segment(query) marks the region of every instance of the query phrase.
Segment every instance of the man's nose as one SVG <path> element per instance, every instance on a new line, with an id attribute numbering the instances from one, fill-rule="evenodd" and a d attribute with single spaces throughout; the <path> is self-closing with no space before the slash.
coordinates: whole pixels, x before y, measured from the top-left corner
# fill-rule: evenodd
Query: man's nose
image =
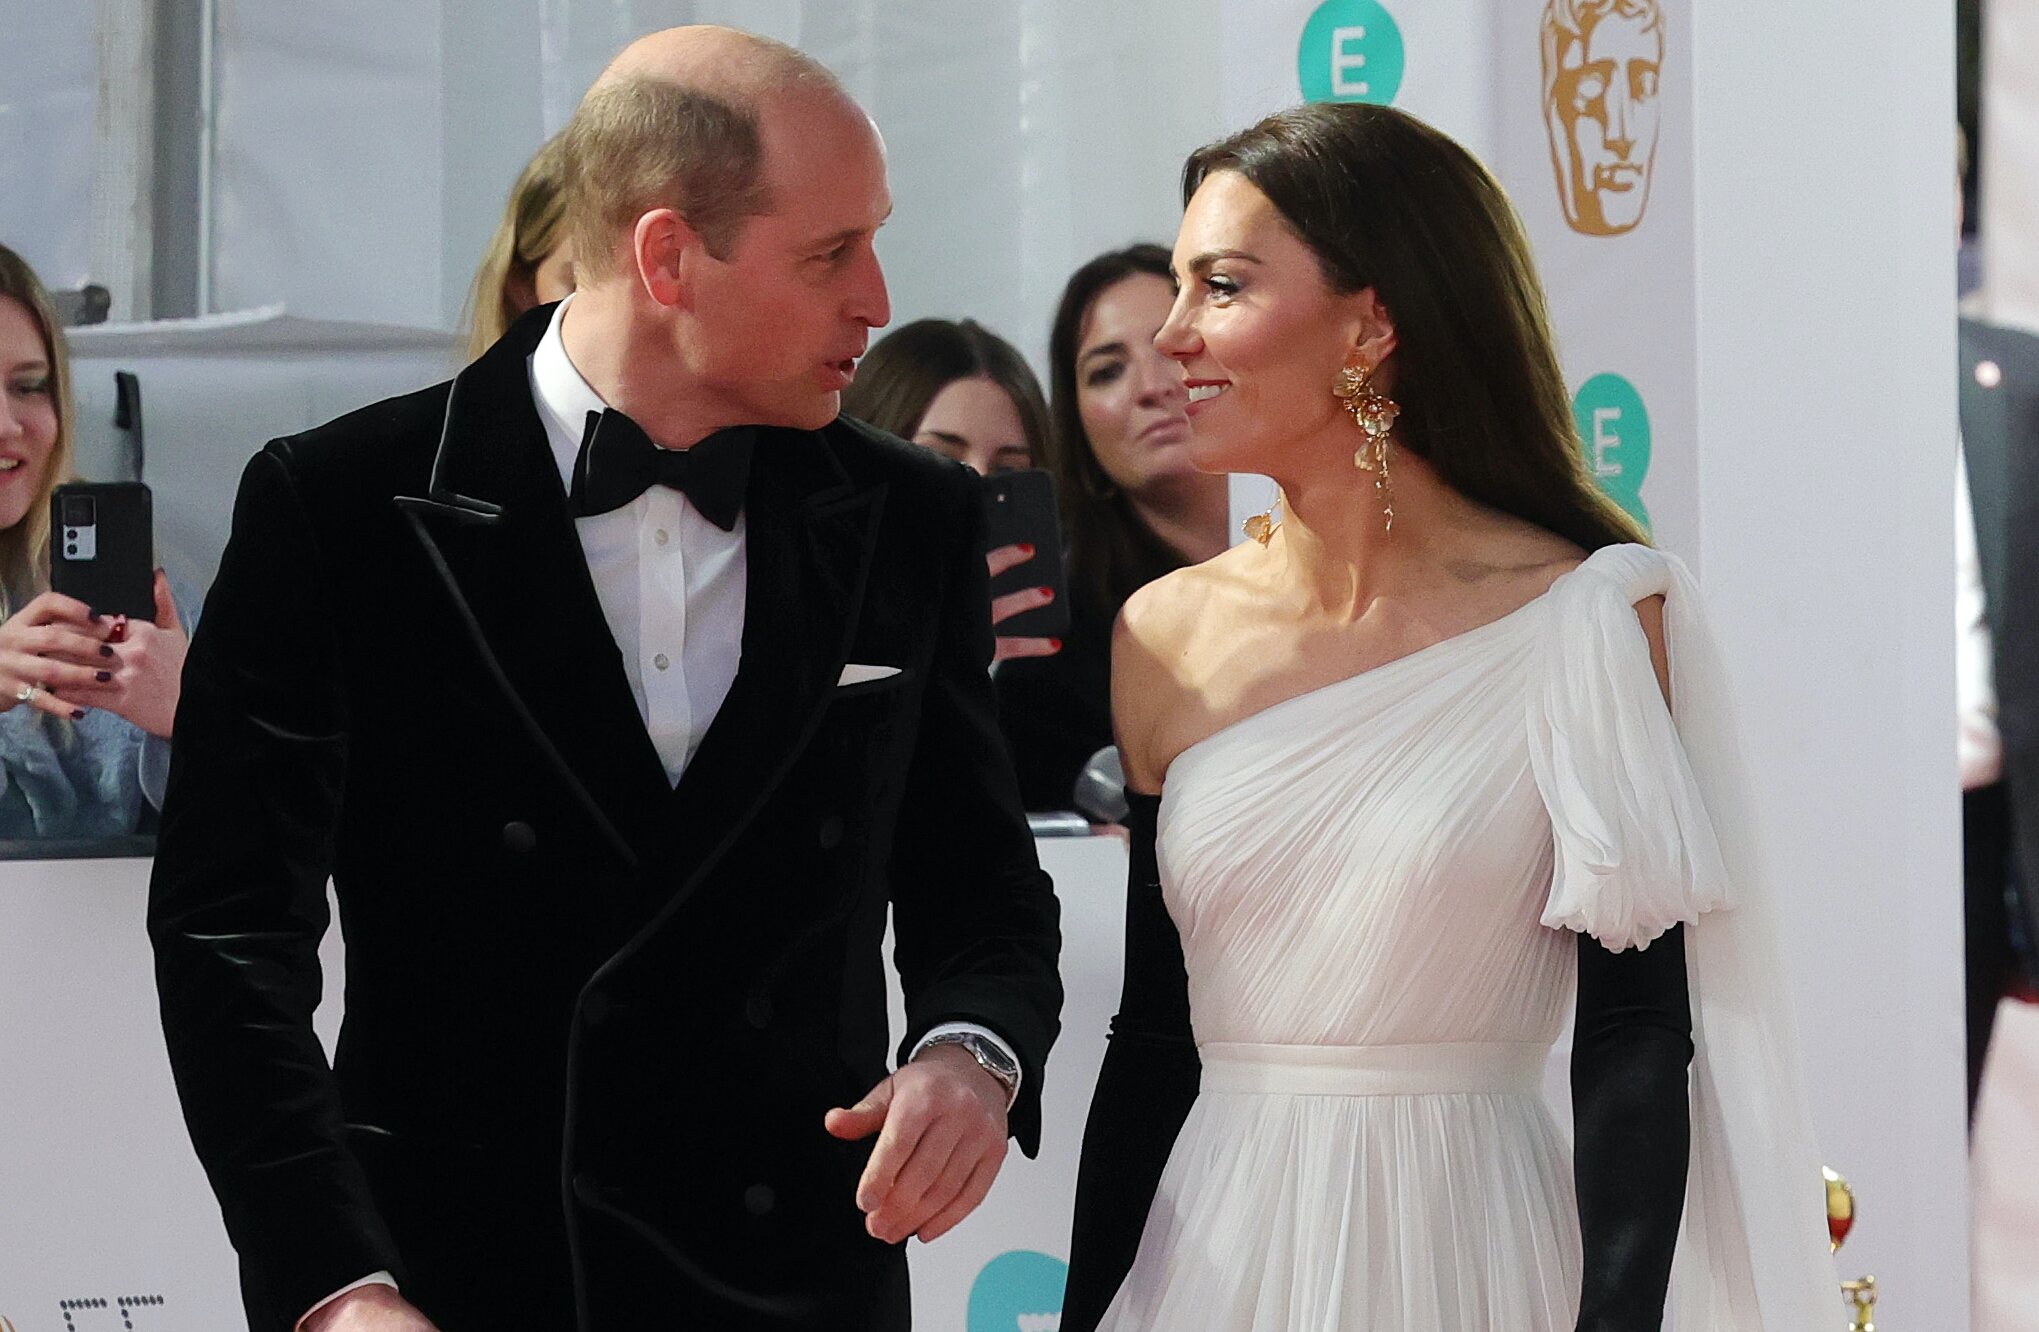
<path id="1" fill-rule="evenodd" d="M 852 290 L 847 312 L 850 318 L 871 328 L 885 327 L 891 319 L 888 287 L 877 254 L 872 250 L 861 267 Z"/>

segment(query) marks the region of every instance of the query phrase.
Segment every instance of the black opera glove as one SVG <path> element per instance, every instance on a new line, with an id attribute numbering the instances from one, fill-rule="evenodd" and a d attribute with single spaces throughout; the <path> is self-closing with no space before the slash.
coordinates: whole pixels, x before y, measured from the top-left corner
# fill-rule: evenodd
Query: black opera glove
<path id="1" fill-rule="evenodd" d="M 1613 953 L 1591 936 L 1579 936 L 1577 1004 L 1571 1076 L 1575 1131 L 1575 1175 L 1584 1253 L 1578 1332 L 1648 1332 L 1662 1326 L 1671 1265 L 1683 1212 L 1691 1139 L 1688 1067 L 1694 1050 L 1683 926 L 1675 926 L 1646 949 Z"/>
<path id="2" fill-rule="evenodd" d="M 1198 1093 L 1201 1069 L 1191 1028 L 1186 971 L 1179 937 L 1162 901 L 1155 846 L 1159 797 L 1127 791 L 1130 865 L 1127 892 L 1124 982 L 1119 1009 L 1111 1024 L 1109 1044 L 1085 1129 L 1075 1199 L 1070 1265 L 1061 1325 L 1065 1332 L 1092 1332 L 1131 1267 L 1156 1190 L 1176 1138 Z"/>

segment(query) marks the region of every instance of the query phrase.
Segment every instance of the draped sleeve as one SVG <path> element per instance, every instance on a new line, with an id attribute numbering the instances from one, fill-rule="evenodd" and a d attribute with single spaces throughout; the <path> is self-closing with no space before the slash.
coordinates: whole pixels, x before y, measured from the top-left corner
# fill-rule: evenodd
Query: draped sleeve
<path id="1" fill-rule="evenodd" d="M 1704 620 L 1691 574 L 1677 558 L 1643 546 L 1604 547 L 1551 587 L 1543 659 L 1527 697 L 1530 761 L 1552 828 L 1553 872 L 1543 923 L 1592 935 L 1613 950 L 1644 946 L 1682 922 L 1693 1020 L 1691 1167 L 1665 1322 L 1673 1332 L 1754 1332 L 1843 1327 L 1837 1276 L 1828 1251 L 1820 1158 L 1811 1128 L 1780 942 L 1769 903 L 1777 888 L 1767 875 L 1745 777 L 1725 671 Z M 1671 706 L 1667 708 L 1634 605 L 1664 596 L 1664 638 L 1670 666 Z"/>

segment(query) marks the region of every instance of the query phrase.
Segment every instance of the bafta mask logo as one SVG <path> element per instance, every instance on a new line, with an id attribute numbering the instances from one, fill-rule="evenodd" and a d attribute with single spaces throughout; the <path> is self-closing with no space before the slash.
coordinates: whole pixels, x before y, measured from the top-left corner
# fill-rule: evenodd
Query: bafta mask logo
<path id="1" fill-rule="evenodd" d="M 1641 221 L 1648 204 L 1660 119 L 1660 74 L 1664 57 L 1665 21 L 1659 0 L 1547 0 L 1541 27 L 1543 113 L 1559 195 L 1570 227 L 1584 235 L 1611 236 L 1627 233 Z"/>

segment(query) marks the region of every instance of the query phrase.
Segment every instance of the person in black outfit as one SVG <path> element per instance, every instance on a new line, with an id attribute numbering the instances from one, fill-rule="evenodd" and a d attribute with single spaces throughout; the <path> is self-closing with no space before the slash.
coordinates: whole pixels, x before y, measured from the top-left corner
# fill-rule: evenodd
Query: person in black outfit
<path id="1" fill-rule="evenodd" d="M 1973 705 L 1986 715 L 1962 720 L 1985 734 L 1964 736 L 1964 763 L 1985 767 L 1981 774 L 1963 773 L 1968 1085 L 1970 1113 L 1974 1111 L 2000 1000 L 2020 980 L 2031 981 L 2031 959 L 2017 956 L 2014 937 L 2039 947 L 2039 748 L 2039 543 L 2031 535 L 2039 530 L 2039 335 L 1964 318 L 1959 327 L 1961 435 L 1973 518 L 1974 555 L 1988 649 L 1985 662 L 1964 664 L 1984 677 Z M 1988 734 L 1987 706 L 1994 701 L 1994 734 Z"/>
<path id="2" fill-rule="evenodd" d="M 1046 460 L 1055 478 L 1069 545 L 1070 626 L 1058 655 L 1001 664 L 996 681 L 1002 725 L 1019 774 L 1023 802 L 1031 811 L 1068 810 L 1078 774 L 1098 750 L 1111 744 L 1109 645 L 1113 620 L 1129 594 L 1167 572 L 1215 555 L 1227 545 L 1228 503 L 1225 477 L 1198 472 L 1188 461 L 1186 401 L 1180 374 L 1152 345 L 1174 294 L 1166 250 L 1156 244 L 1140 244 L 1098 255 L 1071 275 L 1058 304 L 1049 341 L 1051 412 Z"/>
<path id="3" fill-rule="evenodd" d="M 722 1332 L 900 1332 L 910 1321 L 904 1239 L 939 1237 L 985 1197 L 1011 1138 L 1037 1150 L 1041 1070 L 1058 1023 L 1057 917 L 996 728 L 981 507 L 974 476 L 925 450 L 838 417 L 838 395 L 889 303 L 872 238 L 891 207 L 877 133 L 827 72 L 791 48 L 725 29 L 687 27 L 634 42 L 598 82 L 564 132 L 577 294 L 530 312 L 458 378 L 270 444 L 248 464 L 220 572 L 190 654 L 149 907 L 165 1035 L 188 1126 L 238 1252 L 249 1326 L 259 1332 L 712 1328 Z M 330 1068 L 312 1029 L 329 873 L 346 933 L 346 1020 Z M 889 911 L 907 1022 L 891 1075 L 883 941 Z"/>

